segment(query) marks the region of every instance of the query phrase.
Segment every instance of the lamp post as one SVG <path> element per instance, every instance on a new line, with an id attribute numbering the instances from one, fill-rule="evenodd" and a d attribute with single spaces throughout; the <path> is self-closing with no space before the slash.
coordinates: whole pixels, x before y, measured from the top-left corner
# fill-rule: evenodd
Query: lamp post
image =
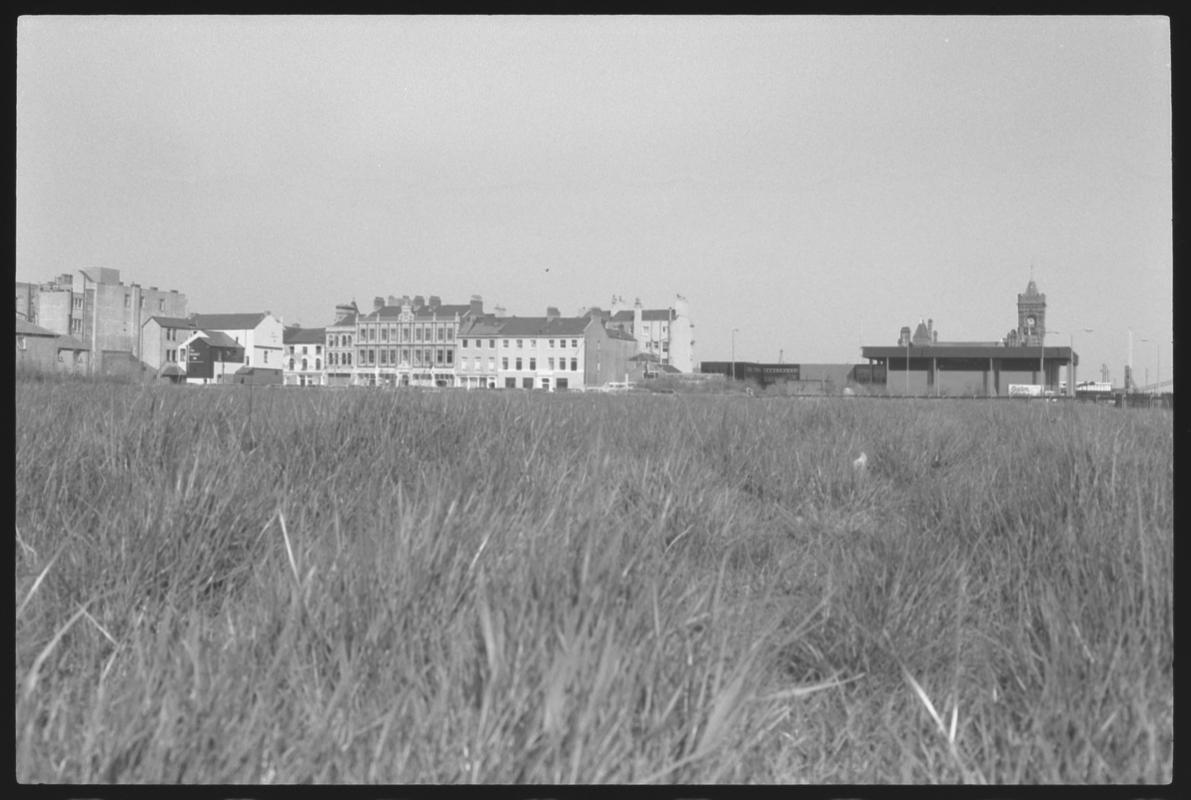
<path id="1" fill-rule="evenodd" d="M 1160 383 L 1160 341 L 1158 340 L 1147 338 L 1140 338 L 1138 341 L 1155 344 L 1156 350 L 1156 368 L 1154 386 Z"/>
<path id="2" fill-rule="evenodd" d="M 910 353 L 911 337 L 907 336 L 906 341 L 905 381 L 905 394 L 908 398 L 910 394 Z"/>
<path id="3" fill-rule="evenodd" d="M 731 331 L 731 344 L 730 348 L 731 368 L 731 378 L 735 381 L 735 336 L 739 329 L 734 327 Z"/>
<path id="4" fill-rule="evenodd" d="M 1075 382 L 1076 378 L 1075 357 L 1073 339 L 1073 332 L 1068 331 L 1069 340 L 1070 360 L 1068 370 L 1068 396 L 1075 397 Z M 1085 329 L 1079 329 L 1083 333 L 1093 333 L 1094 329 Z M 1063 331 L 1056 330 L 1052 330 L 1051 333 L 1063 333 Z"/>

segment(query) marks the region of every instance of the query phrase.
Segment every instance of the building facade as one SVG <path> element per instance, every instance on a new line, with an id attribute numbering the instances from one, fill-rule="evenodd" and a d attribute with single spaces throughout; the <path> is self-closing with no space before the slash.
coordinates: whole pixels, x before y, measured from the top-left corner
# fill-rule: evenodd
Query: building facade
<path id="1" fill-rule="evenodd" d="M 187 383 L 196 384 L 227 383 L 232 381 L 237 372 L 245 367 L 246 348 L 221 331 L 210 331 L 196 330 L 181 343 L 180 351 L 184 360 Z"/>
<path id="2" fill-rule="evenodd" d="M 182 349 L 183 344 L 195 331 L 194 322 L 188 318 L 160 316 L 152 316 L 144 322 L 140 338 L 141 342 L 141 361 L 154 370 L 160 370 L 168 364 L 176 364 L 185 367 L 185 359 Z"/>
<path id="3" fill-rule="evenodd" d="M 16 322 L 15 369 L 38 372 L 63 372 L 83 375 L 88 374 L 90 353 L 85 344 L 75 337 L 61 335 L 29 322 L 18 316 Z"/>
<path id="4" fill-rule="evenodd" d="M 92 367 L 99 372 L 108 371 L 105 360 L 124 365 L 130 358 L 139 361 L 142 355 L 141 331 L 144 321 L 153 315 L 184 317 L 187 312 L 187 297 L 175 290 L 160 290 L 155 286 L 143 287 L 137 283 L 126 285 L 120 280 L 120 271 L 112 268 L 90 268 L 71 273 L 61 274 L 51 281 L 38 285 L 17 283 L 17 311 L 28 320 L 61 335 L 73 336 L 84 344 L 92 355 Z"/>
<path id="5" fill-rule="evenodd" d="M 243 366 L 250 368 L 257 374 L 275 373 L 276 382 L 281 383 L 284 351 L 284 326 L 281 319 L 266 311 L 253 313 L 207 314 L 193 314 L 190 318 L 195 328 L 209 333 L 222 332 L 244 348 Z"/>
<path id="6" fill-rule="evenodd" d="M 690 373 L 695 370 L 694 344 L 694 326 L 690 319 L 689 304 L 682 295 L 676 295 L 673 305 L 667 308 L 645 309 L 638 298 L 631 308 L 626 307 L 622 297 L 614 297 L 610 314 L 607 319 L 607 327 L 627 332 L 636 339 L 640 352 L 656 356 L 660 365 L 675 367 L 679 372 Z"/>
<path id="7" fill-rule="evenodd" d="M 285 329 L 283 337 L 285 352 L 283 358 L 283 384 L 289 386 L 317 386 L 326 385 L 327 373 L 325 366 L 326 328 L 307 329 L 290 327 Z"/>
<path id="8" fill-rule="evenodd" d="M 482 299 L 474 295 L 468 304 L 443 304 L 438 296 L 375 297 L 371 312 L 361 312 L 354 302 L 336 307 L 336 322 L 326 328 L 327 361 L 325 365 L 328 385 L 406 386 L 439 387 L 459 385 L 456 370 L 457 339 L 460 328 L 482 314 Z"/>

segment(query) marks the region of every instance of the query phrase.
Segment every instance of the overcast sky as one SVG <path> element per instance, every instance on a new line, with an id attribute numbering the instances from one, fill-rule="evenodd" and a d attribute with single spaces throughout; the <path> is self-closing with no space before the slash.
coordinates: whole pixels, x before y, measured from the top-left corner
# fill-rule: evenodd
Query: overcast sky
<path id="1" fill-rule="evenodd" d="M 118 267 L 123 280 L 185 292 L 192 312 L 270 311 L 309 328 L 329 324 L 338 302 L 415 293 L 464 304 L 474 293 L 521 316 L 609 305 L 613 294 L 660 308 L 685 295 L 695 323 L 696 359 L 727 360 L 734 327 L 737 359 L 816 363 L 860 360 L 860 344 L 895 345 L 900 327 L 931 316 L 942 340 L 997 340 L 1016 324 L 1016 296 L 1033 276 L 1048 300 L 1048 344 L 1064 345 L 1073 331 L 1084 378 L 1097 377 L 1104 361 L 1119 384 L 1133 328 L 1135 369 L 1170 373 L 1173 305 L 1170 44 L 1168 20 L 1158 17 L 312 17 L 23 17 L 18 21 L 17 280 L 41 281 L 88 266 Z"/>

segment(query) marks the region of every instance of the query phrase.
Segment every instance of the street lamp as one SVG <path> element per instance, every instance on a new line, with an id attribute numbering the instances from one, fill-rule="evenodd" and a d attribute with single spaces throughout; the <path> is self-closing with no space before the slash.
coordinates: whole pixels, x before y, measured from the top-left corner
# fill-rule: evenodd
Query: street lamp
<path id="1" fill-rule="evenodd" d="M 731 378 L 735 381 L 735 336 L 739 329 L 734 327 L 731 331 L 731 345 L 730 349 L 731 367 Z"/>
<path id="2" fill-rule="evenodd" d="M 910 354 L 911 336 L 906 336 L 906 351 L 905 374 L 905 394 L 908 398 L 910 394 Z"/>
<path id="3" fill-rule="evenodd" d="M 1146 338 L 1140 338 L 1139 341 L 1149 343 L 1154 343 L 1156 348 L 1156 369 L 1155 378 L 1153 386 L 1156 387 L 1160 382 L 1160 341 L 1158 340 Z"/>
<path id="4" fill-rule="evenodd" d="M 1071 398 L 1075 396 L 1075 382 L 1076 378 L 1075 357 L 1073 339 L 1073 333 L 1068 331 L 1069 340 L 1070 360 L 1068 370 L 1068 394 Z M 1093 333 L 1095 329 L 1088 329 L 1084 328 L 1079 330 L 1086 333 Z M 1052 330 L 1051 333 L 1061 333 L 1064 331 Z"/>

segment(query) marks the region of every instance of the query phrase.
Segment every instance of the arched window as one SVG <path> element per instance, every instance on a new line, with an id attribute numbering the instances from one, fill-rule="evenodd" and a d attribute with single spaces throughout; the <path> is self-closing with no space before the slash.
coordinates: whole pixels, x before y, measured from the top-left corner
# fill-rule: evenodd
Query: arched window
<path id="1" fill-rule="evenodd" d="M 321 358 L 316 358 L 315 361 L 315 370 L 320 370 L 322 369 L 321 362 Z"/>
<path id="2" fill-rule="evenodd" d="M 295 360 L 294 358 L 290 358 L 289 361 L 289 370 L 292 371 L 294 370 Z"/>
<path id="3" fill-rule="evenodd" d="M 302 364 L 301 369 L 305 372 L 308 368 L 307 364 L 308 364 L 307 360 L 308 359 L 304 358 L 302 360 Z"/>

